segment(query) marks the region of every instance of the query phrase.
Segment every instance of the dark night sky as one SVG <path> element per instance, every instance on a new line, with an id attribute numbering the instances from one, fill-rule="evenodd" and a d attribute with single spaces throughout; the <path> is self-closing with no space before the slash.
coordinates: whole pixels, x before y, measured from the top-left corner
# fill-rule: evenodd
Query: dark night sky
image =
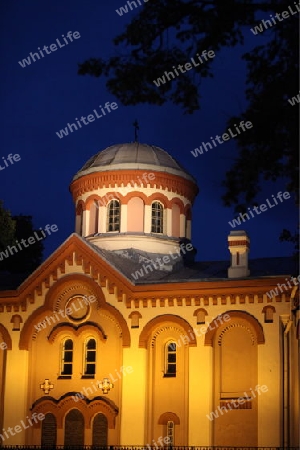
<path id="1" fill-rule="evenodd" d="M 198 250 L 198 260 L 229 259 L 227 236 L 231 229 L 228 223 L 234 216 L 233 208 L 223 208 L 221 200 L 222 191 L 221 182 L 236 153 L 234 138 L 194 159 L 190 151 L 211 137 L 225 132 L 226 122 L 231 115 L 241 113 L 245 106 L 245 65 L 240 56 L 255 45 L 265 42 L 266 36 L 253 36 L 249 29 L 245 29 L 245 46 L 234 49 L 226 49 L 216 55 L 213 65 L 215 77 L 202 80 L 202 109 L 192 115 L 183 115 L 182 109 L 169 103 L 162 106 L 139 105 L 132 107 L 125 107 L 105 89 L 105 80 L 77 75 L 77 64 L 91 57 L 109 57 L 116 52 L 112 40 L 141 8 L 120 17 L 114 10 L 125 4 L 125 0 L 94 1 L 90 0 L 39 1 L 7 0 L 1 2 L 0 14 L 1 60 L 1 117 L 2 143 L 0 161 L 10 153 L 20 153 L 20 161 L 0 172 L 0 197 L 11 213 L 33 215 L 35 227 L 43 227 L 47 224 L 57 224 L 59 231 L 45 240 L 45 257 L 55 250 L 74 230 L 74 206 L 68 187 L 73 176 L 93 154 L 113 144 L 132 141 L 134 137 L 132 123 L 137 117 L 141 126 L 139 141 L 160 146 L 181 162 L 197 180 L 200 191 L 193 210 L 193 242 Z M 292 245 L 279 242 L 278 237 L 283 227 L 294 231 L 297 217 L 294 202 L 290 199 L 250 220 L 240 227 L 249 233 L 251 241 L 250 257 L 284 256 L 292 253 Z M 116 101 L 119 106 L 118 110 L 61 139 L 55 133 L 77 117 L 86 116 L 107 101 Z M 18 62 L 41 47 L 52 44 L 69 31 L 78 31 L 82 37 L 22 69 Z M 264 185 L 258 204 L 285 189 L 283 180 L 275 184 Z"/>

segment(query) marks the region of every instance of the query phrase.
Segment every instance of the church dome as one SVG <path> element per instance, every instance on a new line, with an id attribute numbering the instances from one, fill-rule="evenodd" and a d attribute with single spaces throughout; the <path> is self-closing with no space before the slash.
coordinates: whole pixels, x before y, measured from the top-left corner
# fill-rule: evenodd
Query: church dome
<path id="1" fill-rule="evenodd" d="M 194 178 L 182 167 L 180 163 L 165 151 L 157 146 L 133 142 L 131 143 L 118 144 L 111 146 L 91 157 L 74 177 L 73 180 L 92 173 L 109 171 L 114 170 L 157 170 L 171 174 L 180 176 L 193 182 L 196 182 Z"/>
<path id="2" fill-rule="evenodd" d="M 198 192 L 197 182 L 184 168 L 179 162 L 164 150 L 156 146 L 132 142 L 133 143 L 117 144 L 109 147 L 90 158 L 74 177 L 71 183 L 70 188 L 76 207 L 76 232 L 98 247 L 108 250 L 121 250 L 133 248 L 154 253 L 165 253 L 177 251 L 181 239 L 191 239 L 191 210 L 194 199 Z"/>

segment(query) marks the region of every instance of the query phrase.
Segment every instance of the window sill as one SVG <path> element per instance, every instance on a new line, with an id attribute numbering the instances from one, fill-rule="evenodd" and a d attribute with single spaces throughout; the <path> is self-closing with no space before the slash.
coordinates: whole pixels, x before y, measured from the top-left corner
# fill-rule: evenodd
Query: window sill
<path id="1" fill-rule="evenodd" d="M 171 377 L 175 378 L 176 376 L 176 374 L 169 374 L 165 373 L 163 377 L 166 378 L 173 378 Z"/>
<path id="2" fill-rule="evenodd" d="M 59 378 L 57 379 L 72 379 L 72 375 L 61 375 L 57 377 Z"/>
<path id="3" fill-rule="evenodd" d="M 95 375 L 83 375 L 82 374 L 81 379 L 94 379 L 95 377 Z"/>

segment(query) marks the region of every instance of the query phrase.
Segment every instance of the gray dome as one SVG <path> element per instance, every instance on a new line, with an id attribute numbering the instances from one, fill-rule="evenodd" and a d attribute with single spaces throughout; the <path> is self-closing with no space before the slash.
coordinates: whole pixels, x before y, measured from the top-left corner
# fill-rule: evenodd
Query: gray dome
<path id="1" fill-rule="evenodd" d="M 158 147 L 146 144 L 142 144 L 138 142 L 133 142 L 131 143 L 119 144 L 111 146 L 91 157 L 81 169 L 74 177 L 73 181 L 83 176 L 91 173 L 108 171 L 113 170 L 127 170 L 134 169 L 149 170 L 165 172 L 183 177 L 195 183 L 196 183 L 195 179 L 171 156 L 165 151 Z"/>

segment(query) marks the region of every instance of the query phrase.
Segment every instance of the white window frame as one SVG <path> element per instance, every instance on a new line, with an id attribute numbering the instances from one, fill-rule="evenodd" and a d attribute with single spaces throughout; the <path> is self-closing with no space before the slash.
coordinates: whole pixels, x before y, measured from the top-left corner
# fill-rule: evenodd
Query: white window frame
<path id="1" fill-rule="evenodd" d="M 174 421 L 167 421 L 167 432 L 166 434 L 169 439 L 168 438 L 168 442 L 167 446 L 169 447 L 173 447 L 174 446 L 175 438 L 175 425 Z"/>
<path id="2" fill-rule="evenodd" d="M 84 345 L 83 358 L 83 377 L 88 378 L 95 378 L 96 374 L 97 362 L 97 341 L 94 336 L 89 336 L 89 337 L 85 339 Z M 94 361 L 89 362 L 87 357 L 88 353 L 89 352 L 94 352 Z M 87 371 L 87 367 L 90 363 L 94 365 L 94 373 L 88 373 Z M 88 344 L 92 339 L 95 343 L 95 349 L 88 349 Z"/>
<path id="3" fill-rule="evenodd" d="M 121 205 L 120 200 L 116 199 L 112 199 L 107 206 L 107 213 L 106 228 L 106 232 L 111 233 L 115 232 L 120 232 L 121 226 Z M 114 213 L 114 212 L 117 208 L 116 206 L 113 206 L 112 209 L 113 214 L 111 216 L 111 206 L 113 202 L 117 202 L 118 203 L 118 214 Z M 110 223 L 110 218 L 114 219 L 117 218 L 119 219 L 118 222 L 114 222 Z M 112 226 L 113 230 L 109 230 L 110 226 Z M 117 229 L 115 229 L 115 225 L 118 225 Z"/>
<path id="4" fill-rule="evenodd" d="M 67 377 L 71 378 L 73 374 L 73 367 L 74 359 L 73 361 L 74 353 L 74 343 L 72 338 L 68 336 L 64 338 L 61 344 L 60 361 L 60 376 L 63 377 Z M 70 363 L 69 361 L 65 362 L 65 352 L 72 352 L 72 357 Z M 65 345 L 67 341 L 71 341 L 72 343 L 72 349 L 65 349 Z M 71 366 L 71 373 L 64 373 L 65 365 L 67 365 Z"/>
<path id="5" fill-rule="evenodd" d="M 175 341 L 171 340 L 165 344 L 164 351 L 164 365 L 165 363 L 164 372 L 164 376 L 167 377 L 176 377 L 177 369 L 177 345 Z M 169 355 L 174 355 L 175 353 L 175 362 L 171 361 L 170 363 L 169 359 Z M 175 372 L 171 371 L 169 371 L 169 366 L 175 366 Z M 175 346 L 175 350 L 170 350 L 169 347 L 171 345 Z"/>
<path id="6" fill-rule="evenodd" d="M 165 210 L 164 206 L 160 201 L 156 200 L 151 203 L 151 233 L 158 234 L 163 234 L 164 232 L 165 214 Z M 161 208 L 161 216 L 160 218 L 161 224 L 159 228 L 160 231 L 157 231 L 158 227 L 156 223 L 154 225 L 155 231 L 153 231 L 153 218 L 156 218 L 157 221 L 157 217 L 153 215 L 153 212 L 155 212 L 155 209 L 153 209 L 154 204 L 159 204 Z M 157 208 L 156 213 L 158 210 Z"/>

